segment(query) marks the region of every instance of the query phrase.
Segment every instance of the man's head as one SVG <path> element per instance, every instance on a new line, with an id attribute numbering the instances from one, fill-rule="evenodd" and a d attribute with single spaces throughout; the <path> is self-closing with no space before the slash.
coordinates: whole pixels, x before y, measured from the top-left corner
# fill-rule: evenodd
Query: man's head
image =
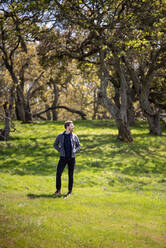
<path id="1" fill-rule="evenodd" d="M 65 126 L 66 131 L 72 132 L 74 129 L 74 125 L 72 121 L 65 121 L 64 128 Z"/>

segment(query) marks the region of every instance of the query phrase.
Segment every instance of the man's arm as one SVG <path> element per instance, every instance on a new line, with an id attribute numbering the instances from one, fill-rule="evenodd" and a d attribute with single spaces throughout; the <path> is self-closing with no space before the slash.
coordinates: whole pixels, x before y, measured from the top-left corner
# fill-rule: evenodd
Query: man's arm
<path id="1" fill-rule="evenodd" d="M 54 148 L 59 152 L 60 152 L 59 143 L 59 135 L 58 135 L 55 140 L 54 143 Z"/>
<path id="2" fill-rule="evenodd" d="M 78 136 L 76 134 L 76 148 L 75 152 L 78 152 L 79 151 L 81 146 L 80 147 L 80 142 Z"/>

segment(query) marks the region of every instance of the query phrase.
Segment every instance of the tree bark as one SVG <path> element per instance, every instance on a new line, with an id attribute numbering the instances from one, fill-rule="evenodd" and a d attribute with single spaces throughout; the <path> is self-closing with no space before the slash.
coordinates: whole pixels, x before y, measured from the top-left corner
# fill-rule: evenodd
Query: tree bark
<path id="1" fill-rule="evenodd" d="M 93 99 L 94 97 L 93 106 L 93 115 L 92 119 L 95 120 L 97 118 L 97 114 L 99 106 L 99 101 L 97 93 L 97 89 L 94 89 L 94 90 L 93 94 L 94 92 Z"/>
<path id="2" fill-rule="evenodd" d="M 15 108 L 17 120 L 19 120 L 23 122 L 24 123 L 28 123 L 32 122 L 32 115 L 30 107 L 30 103 L 28 102 L 26 102 L 24 95 L 21 89 L 17 89 L 15 105 Z"/>
<path id="3" fill-rule="evenodd" d="M 25 102 L 24 106 L 25 114 L 25 123 L 31 123 L 32 121 L 32 116 L 30 104 L 29 102 Z"/>
<path id="4" fill-rule="evenodd" d="M 128 142 L 132 142 L 132 138 L 128 123 L 127 114 L 127 92 L 128 86 L 125 77 L 123 69 L 120 64 L 120 61 L 115 57 L 114 56 L 115 60 L 114 66 L 116 71 L 119 76 L 120 84 L 120 88 L 118 89 L 119 93 L 120 100 L 118 100 L 117 105 L 113 103 L 112 99 L 108 97 L 107 92 L 108 82 L 110 79 L 109 72 L 106 67 L 104 59 L 104 53 L 105 52 L 101 51 L 100 56 L 100 69 L 99 73 L 100 81 L 100 92 L 99 96 L 104 107 L 106 107 L 114 119 L 116 123 L 118 130 L 118 134 L 117 139 L 121 141 Z M 118 106 L 119 103 L 119 108 Z"/>
<path id="5" fill-rule="evenodd" d="M 50 110 L 48 111 L 46 111 L 46 112 L 47 120 L 51 120 L 51 114 Z M 49 106 L 48 104 L 45 104 L 45 110 L 46 110 L 50 107 Z"/>
<path id="6" fill-rule="evenodd" d="M 59 120 L 58 119 L 58 113 L 56 109 L 58 109 L 55 107 L 57 107 L 59 95 L 59 91 L 57 86 L 56 81 L 55 82 L 52 78 L 51 82 L 52 80 L 53 88 L 53 93 L 54 97 L 52 105 L 52 111 L 51 109 L 52 113 L 52 119 L 55 121 Z"/>
<path id="7" fill-rule="evenodd" d="M 147 81 L 145 85 L 145 82 L 142 86 L 142 91 L 140 95 L 140 104 L 143 111 L 144 116 L 146 117 L 149 125 L 149 133 L 155 135 L 160 136 L 162 135 L 160 121 L 160 110 L 156 105 L 151 103 L 149 100 L 149 91 L 150 91 L 148 86 Z"/>
<path id="8" fill-rule="evenodd" d="M 135 126 L 136 125 L 135 118 L 135 110 L 134 109 L 132 100 L 130 96 L 128 96 L 128 101 L 127 116 L 129 126 Z"/>
<path id="9" fill-rule="evenodd" d="M 147 119 L 149 126 L 149 130 L 150 134 L 160 136 L 162 135 L 161 131 L 160 118 L 160 112 L 159 110 L 156 114 L 152 115 L 151 115 L 147 113 L 145 113 L 145 115 Z"/>
<path id="10" fill-rule="evenodd" d="M 10 124 L 12 111 L 14 99 L 14 86 L 11 90 L 9 101 L 9 103 L 6 101 L 3 106 L 5 115 L 4 122 L 4 129 L 0 129 L 0 140 L 7 141 L 9 138 L 10 133 L 11 129 L 11 125 Z"/>
<path id="11" fill-rule="evenodd" d="M 23 122 L 25 122 L 26 119 L 25 118 L 24 102 L 23 90 L 22 90 L 20 85 L 18 86 L 17 86 L 16 90 L 16 94 L 15 107 L 17 120 L 19 120 Z"/>
<path id="12" fill-rule="evenodd" d="M 19 81 L 14 71 L 13 61 L 11 58 L 10 64 L 8 58 L 6 54 L 6 57 L 3 58 L 5 64 L 10 74 L 14 84 L 16 88 L 15 105 L 16 118 L 24 123 L 25 122 L 30 122 L 32 121 L 32 117 L 31 113 L 30 106 L 29 102 L 26 103 L 25 101 L 24 90 L 24 77 L 25 69 L 27 68 L 29 61 L 25 62 L 20 71 L 20 79 Z"/>
<path id="13" fill-rule="evenodd" d="M 121 141 L 130 142 L 133 140 L 130 132 L 129 126 L 126 122 L 125 124 L 121 119 L 116 119 L 116 124 L 118 129 L 118 133 L 117 140 Z"/>
<path id="14" fill-rule="evenodd" d="M 10 109 L 7 109 L 6 103 L 5 105 L 4 103 L 5 117 L 5 121 L 4 136 L 4 141 L 7 141 L 9 137 L 10 131 L 10 117 L 11 119 L 10 113 Z"/>
<path id="15" fill-rule="evenodd" d="M 3 106 L 5 115 L 4 122 L 4 129 L 0 129 L 0 140 L 5 141 L 7 141 L 9 137 L 10 131 L 10 118 L 11 112 L 10 105 L 8 108 L 8 102 L 5 102 Z"/>

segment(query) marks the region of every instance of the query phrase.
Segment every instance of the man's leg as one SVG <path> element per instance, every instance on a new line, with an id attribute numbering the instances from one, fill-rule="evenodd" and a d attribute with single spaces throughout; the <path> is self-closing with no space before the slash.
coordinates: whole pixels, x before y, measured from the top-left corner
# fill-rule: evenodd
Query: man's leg
<path id="1" fill-rule="evenodd" d="M 73 184 L 73 179 L 75 164 L 75 158 L 72 158 L 68 160 L 68 176 L 69 180 L 68 189 L 69 192 L 67 193 L 71 193 L 72 192 Z"/>
<path id="2" fill-rule="evenodd" d="M 57 192 L 60 192 L 61 188 L 61 176 L 64 169 L 66 165 L 66 161 L 67 162 L 65 158 L 60 158 L 59 162 L 58 163 L 56 175 L 56 186 Z"/>

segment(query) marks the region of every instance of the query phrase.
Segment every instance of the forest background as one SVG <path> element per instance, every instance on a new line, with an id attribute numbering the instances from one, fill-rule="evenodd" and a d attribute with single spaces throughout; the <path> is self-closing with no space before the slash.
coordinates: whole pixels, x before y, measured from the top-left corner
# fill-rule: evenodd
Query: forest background
<path id="1" fill-rule="evenodd" d="M 161 135 L 161 119 L 165 123 L 161 116 L 165 116 L 166 100 L 166 82 L 165 78 L 166 46 L 165 22 L 166 6 L 165 1 L 151 1 L 147 0 L 127 1 L 94 1 L 72 1 L 1 1 L 0 11 L 0 115 L 6 126 L 1 131 L 1 139 L 8 139 L 11 129 L 11 120 L 19 120 L 23 123 L 32 122 L 36 120 L 95 119 L 114 119 L 118 132 L 118 140 L 131 142 L 133 139 L 130 128 L 138 117 L 147 120 L 150 134 Z"/>

